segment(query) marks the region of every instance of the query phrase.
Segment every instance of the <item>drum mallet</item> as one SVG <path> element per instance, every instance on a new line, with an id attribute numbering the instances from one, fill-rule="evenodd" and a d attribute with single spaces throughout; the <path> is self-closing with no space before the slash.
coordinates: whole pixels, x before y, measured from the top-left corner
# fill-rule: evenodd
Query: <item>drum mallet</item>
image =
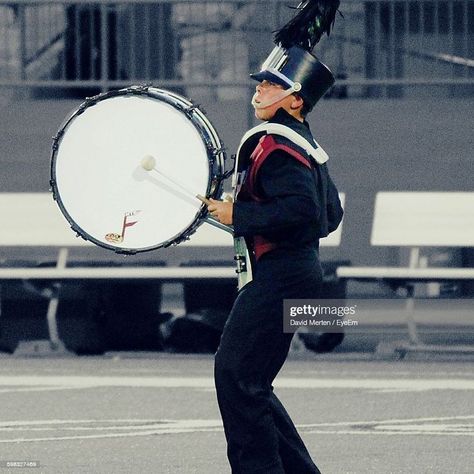
<path id="1" fill-rule="evenodd" d="M 156 159 L 151 155 L 146 155 L 141 159 L 141 164 L 142 168 L 148 171 L 154 171 L 178 187 L 184 192 L 188 195 L 198 199 L 202 202 L 207 205 L 211 204 L 210 200 L 204 197 L 199 194 L 196 195 L 191 192 L 173 179 L 163 173 L 156 168 Z"/>

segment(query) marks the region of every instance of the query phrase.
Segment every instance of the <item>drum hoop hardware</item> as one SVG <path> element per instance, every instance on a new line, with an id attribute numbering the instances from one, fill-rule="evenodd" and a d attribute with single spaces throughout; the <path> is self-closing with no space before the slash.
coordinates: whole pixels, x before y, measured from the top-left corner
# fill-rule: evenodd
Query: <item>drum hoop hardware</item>
<path id="1" fill-rule="evenodd" d="M 234 154 L 232 154 L 230 158 L 234 163 L 234 164 L 229 170 L 225 171 L 224 172 L 221 176 L 222 176 L 222 180 L 225 180 L 229 178 L 234 172 L 235 165 L 236 159 L 236 155 Z"/>
<path id="2" fill-rule="evenodd" d="M 107 91 L 109 92 L 104 92 L 90 97 L 86 97 L 84 101 L 79 107 L 77 112 L 77 116 L 81 114 L 88 108 L 103 100 L 108 98 L 113 97 L 116 95 L 116 91 Z"/>
<path id="3" fill-rule="evenodd" d="M 213 167 L 218 156 L 222 156 L 224 161 L 226 157 L 225 150 L 226 150 L 225 146 L 216 147 L 213 143 L 213 139 L 218 141 L 222 146 L 224 144 L 219 136 L 213 137 L 206 133 L 202 129 L 198 128 L 196 129 L 201 136 L 207 149 L 211 156 L 209 156 L 209 170 L 212 177 L 213 181 L 217 181 L 216 186 L 219 186 L 225 178 L 225 173 L 218 174 L 213 173 Z M 199 104 L 192 104 L 188 106 L 184 106 L 181 104 L 176 104 L 189 119 L 192 120 L 198 119 L 204 121 L 202 117 L 198 114 L 202 114 L 205 118 L 205 113 Z M 223 163 L 224 167 L 225 163 Z"/>
<path id="4" fill-rule="evenodd" d="M 122 91 L 130 93 L 139 95 L 140 94 L 147 94 L 149 90 L 149 89 L 153 87 L 152 83 L 141 83 L 143 84 L 133 85 L 127 88 L 120 90 Z"/>
<path id="5" fill-rule="evenodd" d="M 84 112 L 88 108 L 103 100 L 113 97 L 130 94 L 135 95 L 147 95 L 149 90 L 153 85 L 150 83 L 143 83 L 145 84 L 134 85 L 123 89 L 104 92 L 98 94 L 90 97 L 86 97 L 83 103 L 79 106 L 77 111 L 75 115 L 77 116 Z"/>
<path id="6" fill-rule="evenodd" d="M 54 179 L 50 179 L 49 182 L 49 190 L 52 194 L 53 200 L 56 201 L 57 201 L 56 183 L 56 180 Z"/>
<path id="7" fill-rule="evenodd" d="M 189 118 L 193 118 L 195 110 L 201 111 L 202 110 L 198 107 L 200 106 L 196 104 L 197 105 L 186 106 L 185 108 L 183 105 L 182 110 L 187 117 Z"/>
<path id="8" fill-rule="evenodd" d="M 56 153 L 59 147 L 59 142 L 64 134 L 65 133 L 65 129 L 64 128 L 60 130 L 59 130 L 56 135 L 52 137 L 53 142 L 52 147 L 53 151 Z"/>
<path id="9" fill-rule="evenodd" d="M 221 154 L 223 154 L 225 153 L 226 147 L 222 146 L 222 147 L 217 148 L 213 146 L 211 147 L 213 148 L 212 152 L 214 156 L 215 157 L 216 157 Z"/>

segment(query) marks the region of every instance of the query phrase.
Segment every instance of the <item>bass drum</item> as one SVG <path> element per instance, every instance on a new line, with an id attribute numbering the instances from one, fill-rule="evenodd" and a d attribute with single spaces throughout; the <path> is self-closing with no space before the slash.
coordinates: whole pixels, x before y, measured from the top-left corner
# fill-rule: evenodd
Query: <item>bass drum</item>
<path id="1" fill-rule="evenodd" d="M 101 94 L 87 100 L 67 118 L 54 139 L 51 163 L 51 185 L 54 198 L 74 231 L 83 238 L 105 248 L 121 253 L 137 253 L 175 245 L 189 238 L 201 224 L 207 213 L 207 208 L 195 195 L 201 195 L 208 198 L 219 198 L 222 192 L 226 156 L 219 136 L 202 111 L 182 96 L 158 88 L 137 86 Z"/>

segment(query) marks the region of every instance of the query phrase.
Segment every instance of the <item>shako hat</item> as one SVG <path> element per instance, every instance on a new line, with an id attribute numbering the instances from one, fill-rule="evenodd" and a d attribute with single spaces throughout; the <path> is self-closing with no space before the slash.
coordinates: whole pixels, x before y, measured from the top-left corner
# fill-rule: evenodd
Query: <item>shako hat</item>
<path id="1" fill-rule="evenodd" d="M 280 84 L 286 89 L 291 88 L 302 97 L 308 110 L 312 108 L 335 82 L 335 78 L 329 68 L 312 53 L 313 49 L 325 32 L 329 36 L 341 0 L 305 0 L 295 8 L 299 11 L 288 23 L 275 33 L 274 40 L 276 46 L 264 62 L 259 72 L 251 74 L 252 78 L 260 82 L 266 80 Z"/>

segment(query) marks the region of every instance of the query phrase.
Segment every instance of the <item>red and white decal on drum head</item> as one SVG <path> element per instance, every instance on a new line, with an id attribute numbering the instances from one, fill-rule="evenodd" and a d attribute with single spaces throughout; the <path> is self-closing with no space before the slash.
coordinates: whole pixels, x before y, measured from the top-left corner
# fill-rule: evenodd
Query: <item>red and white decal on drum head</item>
<path id="1" fill-rule="evenodd" d="M 126 232 L 128 228 L 133 226 L 138 223 L 138 215 L 142 210 L 136 210 L 129 212 L 125 212 L 123 216 L 121 233 L 107 233 L 105 236 L 105 240 L 110 243 L 115 244 L 125 243 L 125 238 Z"/>

